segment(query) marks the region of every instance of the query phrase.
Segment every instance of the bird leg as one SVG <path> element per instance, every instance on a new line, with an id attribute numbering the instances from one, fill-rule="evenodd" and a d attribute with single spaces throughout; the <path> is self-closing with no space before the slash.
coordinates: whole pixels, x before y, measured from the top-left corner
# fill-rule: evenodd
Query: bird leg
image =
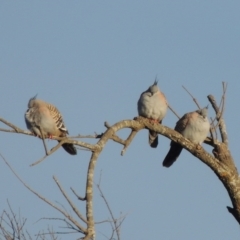
<path id="1" fill-rule="evenodd" d="M 151 124 L 152 123 L 159 123 L 159 120 L 155 119 L 148 118 Z"/>
<path id="2" fill-rule="evenodd" d="M 199 143 L 197 143 L 196 149 L 199 150 L 202 148 L 201 144 Z"/>
<path id="3" fill-rule="evenodd" d="M 53 135 L 49 134 L 48 137 L 49 139 L 53 139 Z"/>

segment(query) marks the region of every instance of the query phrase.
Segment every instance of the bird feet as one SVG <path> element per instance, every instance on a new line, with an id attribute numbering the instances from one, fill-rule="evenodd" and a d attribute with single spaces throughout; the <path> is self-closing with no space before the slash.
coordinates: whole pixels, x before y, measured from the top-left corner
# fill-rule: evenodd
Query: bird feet
<path id="1" fill-rule="evenodd" d="M 53 135 L 52 134 L 48 134 L 48 138 L 51 139 L 53 139 Z"/>
<path id="2" fill-rule="evenodd" d="M 155 119 L 148 118 L 150 123 L 159 123 L 159 120 Z"/>
<path id="3" fill-rule="evenodd" d="M 203 147 L 198 143 L 196 147 L 197 150 L 199 150 Z"/>

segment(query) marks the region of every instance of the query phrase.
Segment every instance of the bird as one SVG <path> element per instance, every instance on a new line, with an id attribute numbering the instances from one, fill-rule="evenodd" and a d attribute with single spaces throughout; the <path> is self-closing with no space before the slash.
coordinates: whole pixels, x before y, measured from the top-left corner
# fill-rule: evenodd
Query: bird
<path id="1" fill-rule="evenodd" d="M 139 116 L 140 116 L 150 119 L 152 122 L 161 123 L 167 112 L 168 106 L 168 104 L 166 98 L 157 85 L 158 83 L 159 82 L 155 79 L 154 83 L 145 91 L 141 94 L 137 104 L 138 108 L 138 112 Z M 152 148 L 156 148 L 158 144 L 158 135 L 155 131 L 149 130 L 149 144 Z"/>
<path id="2" fill-rule="evenodd" d="M 29 100 L 28 104 L 28 108 L 25 114 L 25 120 L 27 128 L 35 135 L 43 139 L 46 138 L 52 138 L 53 136 L 60 137 L 67 137 L 68 131 L 64 123 L 63 118 L 61 114 L 57 108 L 53 105 L 42 100 L 38 99 L 37 100 L 35 96 Z M 65 143 L 61 146 L 71 155 L 76 155 L 77 151 L 74 145 L 69 143 Z M 45 149 L 47 152 L 46 148 Z"/>
<path id="3" fill-rule="evenodd" d="M 184 114 L 183 117 L 178 120 L 175 127 L 175 130 L 181 134 L 186 138 L 192 142 L 200 145 L 203 143 L 206 138 L 208 134 L 210 129 L 210 125 L 209 121 L 207 117 L 208 111 L 208 105 L 207 107 L 191 112 Z M 170 149 L 165 158 L 163 162 L 163 166 L 165 167 L 169 167 L 176 161 L 180 154 L 182 150 L 182 146 L 177 143 L 173 141 L 171 141 L 170 145 Z"/>

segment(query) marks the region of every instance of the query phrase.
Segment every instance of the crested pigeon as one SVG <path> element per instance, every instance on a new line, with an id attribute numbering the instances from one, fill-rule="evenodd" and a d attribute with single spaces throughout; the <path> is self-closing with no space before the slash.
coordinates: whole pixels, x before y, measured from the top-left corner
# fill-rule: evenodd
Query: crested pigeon
<path id="1" fill-rule="evenodd" d="M 177 121 L 175 128 L 176 131 L 180 133 L 186 138 L 192 142 L 196 144 L 202 144 L 206 138 L 208 134 L 210 129 L 210 125 L 209 121 L 207 117 L 207 108 L 209 107 L 205 107 L 205 108 L 188 113 L 184 114 L 182 118 Z M 182 150 L 182 146 L 177 143 L 173 141 L 171 141 L 170 145 L 170 149 L 163 162 L 163 166 L 165 167 L 169 167 L 176 161 L 180 154 Z"/>
<path id="2" fill-rule="evenodd" d="M 52 136 L 63 137 L 67 136 L 68 132 L 68 131 L 64 124 L 61 114 L 57 108 L 51 104 L 43 101 L 39 99 L 36 99 L 36 95 L 35 97 L 31 98 L 28 103 L 28 108 L 25 114 L 25 121 L 28 129 L 33 133 L 39 137 L 44 139 L 45 138 L 51 138 Z M 68 153 L 72 155 L 76 155 L 77 153 L 76 149 L 73 144 L 65 143 L 62 146 Z"/>
<path id="3" fill-rule="evenodd" d="M 155 82 L 145 91 L 141 94 L 137 104 L 138 106 L 138 114 L 143 117 L 148 118 L 154 122 L 161 123 L 166 114 L 168 106 L 167 101 L 164 95 L 160 90 L 157 85 L 158 82 L 155 79 Z M 152 148 L 156 148 L 158 144 L 158 135 L 156 132 L 149 130 L 149 143 Z"/>

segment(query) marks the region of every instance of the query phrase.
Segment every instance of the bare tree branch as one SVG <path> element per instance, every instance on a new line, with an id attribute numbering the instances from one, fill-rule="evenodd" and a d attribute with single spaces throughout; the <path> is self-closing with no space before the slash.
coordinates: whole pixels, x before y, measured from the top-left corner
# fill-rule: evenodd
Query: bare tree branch
<path id="1" fill-rule="evenodd" d="M 53 178 L 55 182 L 59 188 L 61 192 L 65 198 L 68 202 L 70 206 L 71 206 L 73 210 L 80 219 L 87 224 L 87 221 L 78 210 L 77 208 L 67 195 L 63 188 L 62 187 L 58 179 L 54 176 L 53 177 Z"/>
<path id="2" fill-rule="evenodd" d="M 112 221 L 114 225 L 114 227 L 112 227 L 112 235 L 110 239 L 112 239 L 114 235 L 114 233 L 115 231 L 117 235 L 117 239 L 120 240 L 120 228 L 122 221 L 118 220 L 120 219 L 115 218 L 108 202 L 101 188 L 101 180 L 102 174 L 101 172 L 98 184 L 96 184 L 97 187 L 100 193 L 100 195 L 103 199 L 108 210 L 112 219 Z"/>
<path id="3" fill-rule="evenodd" d="M 2 122 L 16 131 L 14 132 L 18 132 L 17 133 L 21 131 L 22 131 L 22 130 L 13 124 L 7 121 L 2 118 L 0 118 L 0 122 Z"/>
<path id="4" fill-rule="evenodd" d="M 67 218 L 70 223 L 69 228 L 76 225 L 76 229 L 84 235 L 83 240 L 95 239 L 95 224 L 93 210 L 93 193 L 94 173 L 97 160 L 102 151 L 109 140 L 112 140 L 124 146 L 121 152 L 122 156 L 131 143 L 138 132 L 143 129 L 151 130 L 166 137 L 180 145 L 205 164 L 213 170 L 226 189 L 232 202 L 233 207 L 228 207 L 228 211 L 234 216 L 236 220 L 240 223 L 240 180 L 238 172 L 235 166 L 234 161 L 228 148 L 228 141 L 226 127 L 223 118 L 223 114 L 225 106 L 225 98 L 227 86 L 223 82 L 223 93 L 220 105 L 218 108 L 215 99 L 212 95 L 207 96 L 216 113 L 216 119 L 217 123 L 214 127 L 215 119 L 212 120 L 211 139 L 209 136 L 204 142 L 213 147 L 213 155 L 209 153 L 201 146 L 193 143 L 174 130 L 163 125 L 150 122 L 149 120 L 142 117 L 137 117 L 132 120 L 123 120 L 111 126 L 105 121 L 106 132 L 94 136 L 88 135 L 84 137 L 89 138 L 95 138 L 99 140 L 94 144 L 91 144 L 71 139 L 75 137 L 61 138 L 54 137 L 53 139 L 60 141 L 60 143 L 50 150 L 49 154 L 54 153 L 63 143 L 70 143 L 88 150 L 92 152 L 88 167 L 86 185 L 85 196 L 83 197 L 78 196 L 72 188 L 71 189 L 76 196 L 86 204 L 86 218 L 82 216 L 63 189 L 56 178 L 54 179 L 63 195 L 66 199 L 78 218 L 86 224 L 86 228 L 82 227 L 82 225 L 65 211 L 52 204 L 50 201 L 45 199 L 21 180 L 4 158 L 0 155 L 5 162 L 14 174 L 24 185 L 27 188 L 41 199 L 60 212 Z M 113 215 L 106 199 L 103 197 L 105 203 L 110 213 L 112 221 L 109 221 L 113 229 L 117 234 L 117 238 L 120 239 L 120 234 L 118 231 L 125 217 L 120 222 L 117 222 Z M 28 133 L 0 118 L 0 121 L 13 129 L 14 130 L 3 129 L 11 132 L 32 135 Z M 117 136 L 117 131 L 127 128 L 131 130 L 131 132 L 125 140 Z M 200 107 L 197 101 L 189 91 L 183 86 L 183 87 L 188 93 L 199 108 Z M 222 138 L 222 142 L 217 141 L 217 127 L 219 130 Z M 100 181 L 97 186 L 99 189 L 101 196 L 104 196 L 100 188 Z M 48 154 L 45 157 L 31 165 L 35 165 L 45 159 Z M 80 135 L 75 138 L 81 138 Z"/>
<path id="5" fill-rule="evenodd" d="M 208 95 L 208 98 L 210 102 L 212 105 L 212 106 L 216 113 L 217 119 L 219 122 L 219 128 L 221 136 L 223 143 L 227 144 L 228 146 L 228 139 L 227 135 L 226 126 L 224 121 L 222 117 L 221 118 L 221 114 L 217 105 L 215 99 L 213 95 Z"/>
<path id="6" fill-rule="evenodd" d="M 21 179 L 8 162 L 2 155 L 1 153 L 0 156 L 9 168 L 11 171 L 17 178 L 28 190 L 34 194 L 39 198 L 52 207 L 61 213 L 70 221 L 80 230 L 78 231 L 84 234 L 86 233 L 86 229 L 79 224 L 74 218 L 67 213 L 65 212 L 61 209 L 45 198 L 38 193 L 30 187 Z"/>
<path id="7" fill-rule="evenodd" d="M 21 213 L 19 212 L 18 216 L 15 214 L 8 200 L 7 201 L 8 207 L 10 211 L 10 213 L 8 213 L 5 209 L 2 213 L 0 219 L 0 239 L 11 240 L 15 239 L 24 240 L 32 240 L 31 236 L 30 235 L 24 228 L 25 224 L 27 219 L 21 217 Z"/>
<path id="8" fill-rule="evenodd" d="M 133 129 L 132 130 L 130 134 L 126 140 L 123 140 L 120 138 L 115 134 L 114 133 L 111 137 L 111 139 L 114 141 L 123 145 L 124 147 L 121 152 L 122 157 L 126 151 L 128 147 L 131 143 L 137 133 L 137 131 Z M 109 128 L 107 129 L 111 128 L 110 124 L 106 122 L 104 124 L 106 128 Z"/>

